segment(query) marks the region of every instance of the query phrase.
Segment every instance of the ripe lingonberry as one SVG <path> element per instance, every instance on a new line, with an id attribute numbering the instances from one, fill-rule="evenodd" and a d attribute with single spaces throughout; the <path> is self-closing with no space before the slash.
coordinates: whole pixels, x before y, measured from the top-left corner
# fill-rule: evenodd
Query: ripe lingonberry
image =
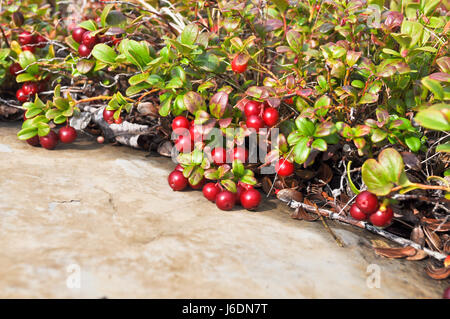
<path id="1" fill-rule="evenodd" d="M 247 102 L 244 107 L 244 113 L 247 118 L 252 115 L 256 115 L 259 116 L 261 112 L 262 108 L 262 103 L 255 101 L 251 100 Z"/>
<path id="2" fill-rule="evenodd" d="M 107 122 L 111 124 L 114 120 L 114 115 L 115 111 L 113 110 L 108 110 L 105 108 L 103 112 L 103 119 Z"/>
<path id="3" fill-rule="evenodd" d="M 373 213 L 378 209 L 379 205 L 378 201 L 377 196 L 372 193 L 368 191 L 362 191 L 356 198 L 355 203 L 361 211 L 367 215 L 369 215 Z"/>
<path id="4" fill-rule="evenodd" d="M 200 127 L 201 127 L 200 125 L 196 125 L 193 123 L 191 123 L 191 125 L 189 129 L 190 136 L 192 141 L 195 142 L 202 142 L 203 140 L 203 136 Z"/>
<path id="5" fill-rule="evenodd" d="M 35 136 L 31 138 L 26 140 L 27 143 L 32 146 L 39 146 L 40 142 L 39 141 L 39 137 L 40 136 L 36 135 Z"/>
<path id="6" fill-rule="evenodd" d="M 254 189 L 250 189 L 245 191 L 241 194 L 240 199 L 241 205 L 245 208 L 249 210 L 253 210 L 257 208 L 261 201 L 261 193 Z"/>
<path id="7" fill-rule="evenodd" d="M 24 89 L 18 89 L 16 93 L 16 97 L 19 102 L 25 102 L 27 101 L 29 97 L 23 90 Z"/>
<path id="8" fill-rule="evenodd" d="M 236 195 L 230 191 L 224 190 L 217 194 L 216 199 L 216 205 L 219 209 L 227 211 L 231 210 L 234 207 L 236 199 Z"/>
<path id="9" fill-rule="evenodd" d="M 178 163 L 174 170 L 182 172 L 184 171 L 184 168 L 179 164 Z"/>
<path id="10" fill-rule="evenodd" d="M 175 142 L 175 146 L 178 151 L 178 152 L 187 153 L 191 152 L 193 150 L 194 146 L 189 136 L 187 135 L 179 135 Z"/>
<path id="11" fill-rule="evenodd" d="M 81 57 L 88 57 L 90 55 L 91 51 L 91 49 L 87 46 L 84 44 L 80 44 L 79 49 L 78 47 L 78 52 Z"/>
<path id="12" fill-rule="evenodd" d="M 231 64 L 232 70 L 236 73 L 242 73 L 246 71 L 248 63 L 247 62 L 243 64 L 242 65 L 239 61 L 239 59 L 237 55 L 232 61 Z"/>
<path id="13" fill-rule="evenodd" d="M 279 176 L 283 176 L 284 177 L 292 175 L 294 171 L 294 164 L 287 160 L 283 158 L 280 158 L 278 162 L 277 162 L 275 166 L 275 170 Z"/>
<path id="14" fill-rule="evenodd" d="M 59 140 L 64 143 L 71 143 L 75 140 L 77 136 L 77 132 L 76 131 L 73 127 L 69 126 L 65 127 L 62 127 L 59 131 L 58 136 L 59 134 Z"/>
<path id="15" fill-rule="evenodd" d="M 85 32 L 82 37 L 82 43 L 90 49 L 91 49 L 98 43 L 98 39 L 96 35 L 92 35 L 92 33 L 90 32 Z"/>
<path id="16" fill-rule="evenodd" d="M 51 150 L 55 148 L 58 143 L 58 136 L 55 132 L 51 130 L 46 136 L 43 136 L 39 137 L 39 141 L 42 147 L 47 148 L 45 149 Z"/>
<path id="17" fill-rule="evenodd" d="M 175 130 L 183 128 L 184 129 L 189 129 L 190 127 L 190 123 L 188 119 L 186 117 L 182 116 L 178 116 L 174 118 L 172 122 L 172 130 L 175 131 Z"/>
<path id="18" fill-rule="evenodd" d="M 391 223 L 393 216 L 393 210 L 388 206 L 382 206 L 374 213 L 372 213 L 369 217 L 370 222 L 375 226 L 382 227 L 389 225 Z"/>
<path id="19" fill-rule="evenodd" d="M 195 185 L 191 184 L 188 179 L 189 184 L 191 187 L 191 188 L 195 190 L 202 189 L 205 184 L 205 178 L 203 178 L 200 182 Z"/>
<path id="20" fill-rule="evenodd" d="M 10 74 L 14 76 L 16 76 L 22 69 L 22 68 L 19 63 L 15 63 L 11 64 L 11 65 L 9 69 Z"/>
<path id="21" fill-rule="evenodd" d="M 256 130 L 257 133 L 261 127 L 262 129 L 264 126 L 264 122 L 261 117 L 260 117 L 256 115 L 252 115 L 247 118 L 246 124 L 248 128 L 252 128 Z"/>
<path id="22" fill-rule="evenodd" d="M 22 89 L 25 94 L 31 97 L 33 97 L 38 91 L 38 87 L 37 83 L 33 82 L 27 82 L 23 84 Z"/>
<path id="23" fill-rule="evenodd" d="M 275 108 L 269 107 L 265 109 L 263 113 L 263 120 L 266 125 L 271 127 L 275 125 L 278 121 L 279 117 L 279 113 L 278 112 Z"/>
<path id="24" fill-rule="evenodd" d="M 115 122 L 113 123 L 118 124 L 122 124 L 123 120 L 122 117 L 119 117 L 113 121 Z"/>
<path id="25" fill-rule="evenodd" d="M 187 178 L 185 178 L 182 172 L 178 171 L 172 171 L 168 177 L 168 182 L 170 187 L 175 191 L 180 191 L 186 188 L 188 184 L 188 182 Z"/>
<path id="26" fill-rule="evenodd" d="M 359 220 L 366 220 L 368 216 L 359 209 L 357 205 L 353 204 L 350 209 L 350 214 L 354 219 Z"/>
<path id="27" fill-rule="evenodd" d="M 226 149 L 225 149 L 221 147 L 217 147 L 212 150 L 211 155 L 214 163 L 219 166 L 226 163 L 227 158 L 227 154 Z"/>
<path id="28" fill-rule="evenodd" d="M 36 41 L 37 45 L 35 45 L 39 48 L 44 48 L 46 46 L 47 40 L 46 38 L 41 35 L 37 35 L 36 37 Z"/>
<path id="29" fill-rule="evenodd" d="M 222 190 L 216 184 L 211 182 L 204 185 L 202 190 L 204 197 L 208 199 L 210 201 L 215 202 L 215 201 L 217 194 Z"/>
<path id="30" fill-rule="evenodd" d="M 240 203 L 240 198 L 243 192 L 247 191 L 246 190 L 242 185 L 238 184 L 236 187 L 236 197 L 235 204 L 240 204 L 241 202 Z"/>
<path id="31" fill-rule="evenodd" d="M 232 159 L 234 160 L 238 159 L 239 160 L 243 163 L 247 162 L 249 154 L 247 149 L 243 147 L 235 147 L 232 152 Z"/>
<path id="32" fill-rule="evenodd" d="M 83 39 L 83 35 L 87 32 L 87 30 L 80 27 L 77 27 L 72 30 L 72 37 L 77 43 L 81 43 Z"/>
<path id="33" fill-rule="evenodd" d="M 24 31 L 19 34 L 19 42 L 21 46 L 29 45 L 30 44 L 34 44 L 35 40 L 35 38 L 31 33 L 27 31 Z"/>
<path id="34" fill-rule="evenodd" d="M 35 46 L 27 45 L 25 45 L 21 47 L 22 51 L 29 51 L 33 53 L 35 52 Z"/>

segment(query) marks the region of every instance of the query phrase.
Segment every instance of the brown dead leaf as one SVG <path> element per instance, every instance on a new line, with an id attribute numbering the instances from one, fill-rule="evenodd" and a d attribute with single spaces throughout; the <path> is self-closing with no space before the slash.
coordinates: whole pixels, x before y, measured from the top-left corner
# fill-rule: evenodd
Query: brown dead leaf
<path id="1" fill-rule="evenodd" d="M 424 223 L 433 231 L 441 232 L 445 232 L 450 231 L 450 222 L 444 223 L 443 222 L 436 219 L 426 218 L 424 217 L 420 220 Z"/>
<path id="2" fill-rule="evenodd" d="M 311 170 L 304 170 L 299 169 L 295 170 L 295 175 L 296 175 L 300 178 L 304 180 L 309 180 L 316 176 L 316 172 L 315 172 Z"/>
<path id="3" fill-rule="evenodd" d="M 401 154 L 404 161 L 406 167 L 416 171 L 420 171 L 421 169 L 421 163 L 417 156 L 413 153 L 409 152 L 402 152 Z"/>
<path id="4" fill-rule="evenodd" d="M 333 177 L 333 173 L 331 169 L 327 164 L 323 163 L 322 164 L 317 173 L 317 177 L 322 183 L 322 185 L 328 184 L 332 179 Z"/>
<path id="5" fill-rule="evenodd" d="M 412 231 L 410 237 L 411 240 L 422 246 L 425 244 L 425 236 L 423 231 L 421 227 L 420 226 L 416 226 Z"/>
<path id="6" fill-rule="evenodd" d="M 450 254 L 450 239 L 446 241 L 443 246 L 443 250 L 446 254 Z"/>
<path id="7" fill-rule="evenodd" d="M 296 190 L 287 188 L 280 190 L 277 194 L 277 198 L 285 202 L 295 201 L 300 202 L 304 201 L 303 200 L 303 194 Z"/>
<path id="8" fill-rule="evenodd" d="M 423 227 L 424 232 L 426 236 L 426 238 L 425 239 L 429 246 L 435 250 L 441 250 L 443 245 L 441 240 L 440 240 L 439 236 L 428 227 Z"/>
<path id="9" fill-rule="evenodd" d="M 388 243 L 387 243 L 383 240 L 377 239 L 373 239 L 375 240 L 371 240 L 371 241 L 373 248 L 391 248 Z"/>
<path id="10" fill-rule="evenodd" d="M 291 217 L 297 219 L 308 221 L 315 221 L 319 218 L 318 216 L 314 217 L 307 213 L 303 207 L 298 207 L 295 211 L 295 212 L 291 214 Z"/>
<path id="11" fill-rule="evenodd" d="M 432 278 L 438 280 L 442 280 L 448 278 L 450 275 L 450 268 L 444 268 L 446 267 L 440 268 L 435 266 L 431 264 L 428 264 L 425 270 L 428 275 Z"/>
<path id="12" fill-rule="evenodd" d="M 164 141 L 166 142 L 162 142 L 158 147 L 157 152 L 162 156 L 171 157 L 173 145 L 170 141 Z"/>
<path id="13" fill-rule="evenodd" d="M 271 188 L 272 188 L 272 190 L 270 194 L 273 195 L 274 193 L 274 187 L 273 189 L 272 186 L 272 180 L 268 176 L 264 176 L 262 180 L 262 187 L 263 191 L 267 194 L 270 192 Z"/>
<path id="14" fill-rule="evenodd" d="M 408 247 L 392 248 L 374 248 L 376 254 L 388 258 L 401 258 L 410 257 L 416 255 L 417 252 L 416 249 L 410 246 L 406 246 Z"/>
<path id="15" fill-rule="evenodd" d="M 418 250 L 416 254 L 414 256 L 410 256 L 405 259 L 412 261 L 417 261 L 422 260 L 428 257 L 428 254 L 423 250 Z"/>

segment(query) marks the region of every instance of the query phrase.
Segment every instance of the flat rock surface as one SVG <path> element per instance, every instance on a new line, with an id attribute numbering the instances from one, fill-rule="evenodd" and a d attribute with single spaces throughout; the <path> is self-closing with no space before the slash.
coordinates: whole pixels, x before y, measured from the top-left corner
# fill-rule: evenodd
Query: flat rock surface
<path id="1" fill-rule="evenodd" d="M 382 240 L 366 232 L 330 222 L 330 226 L 345 243 L 345 248 L 340 248 L 320 222 L 311 223 L 290 219 L 289 209 L 274 199 L 265 201 L 258 213 L 235 208 L 232 212 L 219 211 L 213 203 L 207 202 L 199 191 L 172 192 L 167 183 L 167 174 L 176 165 L 166 158 L 146 157 L 146 153 L 125 147 L 97 144 L 93 138 L 81 137 L 72 145 L 60 145 L 53 151 L 31 147 L 15 138 L 21 124 L 0 123 L 0 298 L 120 298 L 125 297 L 148 298 L 439 298 L 450 282 L 430 280 L 423 270 L 425 262 L 411 262 L 404 260 L 391 260 L 376 256 L 370 248 L 372 239 Z M 376 274 L 380 275 L 379 288 L 372 288 Z"/>

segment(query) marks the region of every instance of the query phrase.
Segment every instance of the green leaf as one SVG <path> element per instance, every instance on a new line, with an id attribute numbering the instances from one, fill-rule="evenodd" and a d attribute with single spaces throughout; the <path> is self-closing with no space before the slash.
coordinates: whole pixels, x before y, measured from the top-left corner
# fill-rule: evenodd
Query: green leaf
<path id="1" fill-rule="evenodd" d="M 42 108 L 37 107 L 34 107 L 30 108 L 26 111 L 25 116 L 28 118 L 32 118 L 36 116 L 37 115 L 41 114 L 43 112 Z"/>
<path id="2" fill-rule="evenodd" d="M 188 111 L 194 114 L 199 110 L 206 110 L 206 106 L 204 100 L 202 96 L 196 92 L 192 91 L 190 91 L 185 94 L 183 98 L 183 101 Z"/>
<path id="3" fill-rule="evenodd" d="M 450 123 L 448 119 L 450 112 L 450 105 L 446 104 L 438 104 L 423 110 L 419 111 L 415 117 L 415 120 L 422 126 L 429 129 L 440 131 L 450 131 Z"/>
<path id="4" fill-rule="evenodd" d="M 102 27 L 106 27 L 106 18 L 108 15 L 108 14 L 114 6 L 114 4 L 107 4 L 104 8 L 101 14 L 100 19 Z"/>
<path id="5" fill-rule="evenodd" d="M 235 159 L 232 164 L 232 170 L 235 177 L 240 177 L 244 175 L 245 170 L 244 166 L 240 160 L 236 159 Z"/>
<path id="6" fill-rule="evenodd" d="M 378 159 L 379 164 L 383 167 L 385 174 L 389 181 L 394 183 L 399 184 L 400 177 L 404 169 L 404 165 L 402 156 L 393 148 L 388 148 L 380 152 Z"/>
<path id="7" fill-rule="evenodd" d="M 17 135 L 19 140 L 27 140 L 37 135 L 38 133 L 38 129 L 35 127 L 28 127 L 30 128 L 25 128 L 20 131 L 19 132 Z"/>
<path id="8" fill-rule="evenodd" d="M 26 72 L 31 73 L 29 74 L 35 75 L 39 73 L 39 67 L 37 64 L 33 64 L 37 61 L 33 53 L 29 51 L 22 51 L 19 55 L 19 63 L 24 71 L 26 68 Z"/>
<path id="9" fill-rule="evenodd" d="M 98 60 L 105 63 L 110 64 L 114 64 L 117 56 L 117 54 L 114 50 L 114 49 L 107 45 L 103 43 L 95 45 L 95 46 L 92 51 L 92 55 Z"/>
<path id="10" fill-rule="evenodd" d="M 77 70 L 82 74 L 86 74 L 90 71 L 91 71 L 94 66 L 95 66 L 95 62 L 90 60 L 84 59 L 82 59 L 78 61 L 76 65 Z"/>
<path id="11" fill-rule="evenodd" d="M 301 134 L 306 137 L 312 137 L 314 134 L 316 129 L 314 123 L 310 120 L 307 118 L 306 118 L 299 116 L 295 121 L 295 123 L 300 133 Z"/>
<path id="12" fill-rule="evenodd" d="M 405 141 L 406 145 L 410 148 L 410 150 L 414 152 L 418 152 L 420 150 L 421 146 L 421 142 L 420 138 L 417 137 L 412 135 L 409 135 L 405 137 Z"/>
<path id="13" fill-rule="evenodd" d="M 346 169 L 347 175 L 347 177 L 350 188 L 354 194 L 358 195 L 360 193 L 359 189 L 355 186 L 351 178 L 350 172 L 351 170 L 351 165 L 352 161 L 349 161 L 347 165 L 347 171 Z"/>
<path id="14" fill-rule="evenodd" d="M 227 109 L 228 99 L 228 93 L 224 92 L 225 91 L 221 91 L 216 93 L 211 97 L 209 105 L 209 109 L 211 114 L 218 119 L 222 118 L 222 117 L 225 113 Z"/>
<path id="15" fill-rule="evenodd" d="M 19 83 L 30 81 L 35 81 L 36 79 L 32 74 L 26 73 L 22 73 L 16 76 L 16 82 Z"/>
<path id="16" fill-rule="evenodd" d="M 448 143 L 442 144 L 436 147 L 436 152 L 443 152 L 450 153 L 450 142 L 446 142 Z"/>
<path id="17" fill-rule="evenodd" d="M 226 68 L 225 64 L 221 63 L 217 55 L 207 52 L 206 52 L 196 56 L 193 63 L 202 69 L 208 72 L 213 72 L 218 73 L 223 72 Z"/>
<path id="18" fill-rule="evenodd" d="M 428 78 L 430 77 L 426 77 L 421 80 L 421 81 L 423 85 L 427 88 L 434 94 L 435 98 L 440 99 L 438 100 L 443 100 L 444 96 L 444 91 L 442 87 L 439 82 L 439 81 Z"/>
<path id="19" fill-rule="evenodd" d="M 381 142 L 382 141 L 386 138 L 388 134 L 387 132 L 380 129 L 374 129 L 373 131 L 372 129 L 371 141 L 375 143 Z"/>
<path id="20" fill-rule="evenodd" d="M 298 54 L 301 53 L 302 47 L 302 36 L 297 31 L 290 29 L 286 34 L 286 39 L 290 47 L 294 52 Z"/>
<path id="21" fill-rule="evenodd" d="M 171 103 L 173 96 L 171 95 L 163 101 L 162 100 L 161 106 L 159 110 L 159 114 L 164 117 L 168 115 L 170 111 Z"/>
<path id="22" fill-rule="evenodd" d="M 368 187 L 369 191 L 379 196 L 383 196 L 389 194 L 394 185 L 389 180 L 385 173 L 384 168 L 374 159 L 370 159 L 365 161 L 362 167 L 362 177 L 364 184 Z"/>
<path id="23" fill-rule="evenodd" d="M 222 185 L 229 191 L 233 193 L 236 193 L 237 189 L 236 190 L 236 185 L 234 181 L 230 179 L 220 180 L 221 185 Z"/>
<path id="24" fill-rule="evenodd" d="M 311 145 L 311 147 L 318 150 L 323 152 L 327 150 L 327 144 L 325 140 L 321 139 L 315 139 Z"/>
<path id="25" fill-rule="evenodd" d="M 130 77 L 128 81 L 130 85 L 135 85 L 145 81 L 149 78 L 149 74 L 145 72 L 143 73 L 139 73 L 131 77 Z"/>
<path id="26" fill-rule="evenodd" d="M 151 88 L 152 86 L 152 85 L 146 82 L 143 82 L 136 85 L 133 85 L 127 88 L 126 93 L 127 96 L 131 96 L 140 92 L 145 89 Z"/>
<path id="27" fill-rule="evenodd" d="M 96 31 L 97 29 L 97 25 L 94 21 L 90 20 L 86 20 L 78 24 L 78 26 L 89 31 Z"/>
<path id="28" fill-rule="evenodd" d="M 113 10 L 108 13 L 105 20 L 106 24 L 110 26 L 114 26 L 118 25 L 123 24 L 126 22 L 126 18 L 124 14 L 120 11 L 116 10 Z"/>
<path id="29" fill-rule="evenodd" d="M 190 24 L 185 27 L 181 34 L 181 38 L 180 39 L 182 44 L 189 45 L 193 45 L 195 42 L 198 36 L 199 32 L 198 26 L 195 24 Z"/>
<path id="30" fill-rule="evenodd" d="M 303 137 L 295 146 L 293 150 L 294 158 L 295 162 L 299 164 L 300 164 L 304 163 L 307 159 L 311 151 L 311 148 L 307 146 L 309 139 L 308 137 Z"/>

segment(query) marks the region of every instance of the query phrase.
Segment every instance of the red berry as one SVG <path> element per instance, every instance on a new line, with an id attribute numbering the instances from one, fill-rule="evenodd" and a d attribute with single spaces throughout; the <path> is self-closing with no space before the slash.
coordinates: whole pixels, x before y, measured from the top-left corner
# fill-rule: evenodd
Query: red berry
<path id="1" fill-rule="evenodd" d="M 252 115 L 256 115 L 259 116 L 261 112 L 262 108 L 262 103 L 255 101 L 251 100 L 247 102 L 244 107 L 244 113 L 247 118 Z"/>
<path id="2" fill-rule="evenodd" d="M 271 127 L 275 125 L 278 121 L 279 117 L 279 113 L 278 112 L 275 108 L 269 107 L 265 109 L 263 113 L 263 120 L 266 125 Z"/>
<path id="3" fill-rule="evenodd" d="M 114 121 L 114 115 L 115 111 L 113 110 L 108 110 L 105 108 L 103 112 L 103 118 L 106 122 L 111 123 Z"/>
<path id="4" fill-rule="evenodd" d="M 87 46 L 83 44 L 81 44 L 78 49 L 78 52 L 81 57 L 88 57 L 90 55 L 91 51 L 91 49 Z"/>
<path id="5" fill-rule="evenodd" d="M 355 203 L 361 211 L 367 215 L 369 215 L 373 213 L 378 209 L 379 205 L 378 200 L 376 195 L 367 191 L 362 191 L 356 198 Z"/>
<path id="6" fill-rule="evenodd" d="M 22 69 L 22 68 L 19 63 L 15 63 L 11 64 L 11 65 L 9 69 L 10 74 L 14 76 L 16 76 Z"/>
<path id="7" fill-rule="evenodd" d="M 49 150 L 54 149 L 58 143 L 58 136 L 54 131 L 50 131 L 46 136 L 43 136 L 39 137 L 39 141 L 42 147 L 43 147 Z"/>
<path id="8" fill-rule="evenodd" d="M 35 52 L 35 46 L 25 45 L 20 48 L 24 51 L 29 51 L 33 53 Z"/>
<path id="9" fill-rule="evenodd" d="M 72 37 L 77 43 L 81 43 L 83 39 L 83 35 L 88 31 L 80 27 L 77 27 L 72 30 Z"/>
<path id="10" fill-rule="evenodd" d="M 71 143 L 75 140 L 77 136 L 77 132 L 76 131 L 73 127 L 69 126 L 65 127 L 62 127 L 59 131 L 59 138 L 61 142 L 66 143 Z"/>
<path id="11" fill-rule="evenodd" d="M 219 209 L 227 211 L 231 210 L 234 207 L 236 199 L 236 195 L 234 193 L 225 190 L 217 194 L 216 199 L 216 205 Z"/>
<path id="12" fill-rule="evenodd" d="M 92 33 L 90 32 L 85 32 L 82 37 L 82 43 L 90 49 L 91 49 L 98 43 L 98 39 L 96 35 L 92 35 Z"/>
<path id="13" fill-rule="evenodd" d="M 248 63 L 247 62 L 244 64 L 239 64 L 238 56 L 237 56 L 232 60 L 231 64 L 232 70 L 236 73 L 242 73 L 246 71 Z"/>
<path id="14" fill-rule="evenodd" d="M 31 138 L 26 140 L 27 143 L 32 146 L 38 146 L 40 144 L 39 140 L 39 136 L 37 135 Z"/>
<path id="15" fill-rule="evenodd" d="M 391 223 L 393 216 L 393 210 L 388 206 L 386 207 L 382 207 L 374 213 L 372 213 L 369 217 L 370 222 L 375 226 L 382 227 L 389 225 Z"/>
<path id="16" fill-rule="evenodd" d="M 118 124 L 122 124 L 123 120 L 122 117 L 119 117 L 113 121 L 115 122 L 113 123 Z"/>
<path id="17" fill-rule="evenodd" d="M 18 89 L 16 93 L 16 97 L 19 102 L 26 102 L 28 99 L 28 95 L 22 90 L 24 89 Z"/>
<path id="18" fill-rule="evenodd" d="M 179 164 L 178 163 L 174 170 L 177 171 L 183 172 L 184 170 L 184 168 Z"/>
<path id="19" fill-rule="evenodd" d="M 245 208 L 249 210 L 253 210 L 257 208 L 261 201 L 261 195 L 257 190 L 253 189 L 250 189 L 245 191 L 241 194 L 240 199 L 241 205 Z"/>
<path id="20" fill-rule="evenodd" d="M 214 163 L 219 166 L 226 163 L 227 159 L 227 154 L 226 149 L 225 149 L 221 147 L 217 147 L 212 150 L 211 155 Z"/>
<path id="21" fill-rule="evenodd" d="M 446 287 L 448 288 L 444 291 L 443 295 L 443 299 L 450 299 L 450 287 Z"/>
<path id="22" fill-rule="evenodd" d="M 41 35 L 37 35 L 36 38 L 36 43 L 38 44 L 37 47 L 40 48 L 44 48 L 46 46 L 47 40 L 46 38 Z"/>
<path id="23" fill-rule="evenodd" d="M 292 105 L 294 102 L 293 97 L 290 97 L 284 100 L 286 101 L 283 101 L 289 105 Z"/>
<path id="24" fill-rule="evenodd" d="M 104 143 L 105 139 L 103 136 L 98 136 L 97 138 L 97 142 L 101 144 Z"/>
<path id="25" fill-rule="evenodd" d="M 246 190 L 242 185 L 238 184 L 236 187 L 236 199 L 235 204 L 241 204 L 240 199 L 241 196 L 243 192 L 247 191 Z"/>
<path id="26" fill-rule="evenodd" d="M 19 42 L 21 46 L 29 45 L 30 44 L 34 44 L 35 40 L 35 38 L 31 33 L 27 31 L 24 31 L 19 34 Z"/>
<path id="27" fill-rule="evenodd" d="M 208 183 L 204 185 L 202 191 L 204 195 L 204 197 L 213 202 L 215 201 L 217 194 L 222 190 L 214 183 Z"/>
<path id="28" fill-rule="evenodd" d="M 280 158 L 278 162 L 276 163 L 275 167 L 275 171 L 276 171 L 278 175 L 286 177 L 292 175 L 294 171 L 294 164 L 287 160 L 283 158 Z"/>
<path id="29" fill-rule="evenodd" d="M 256 130 L 257 133 L 261 127 L 262 129 L 264 126 L 264 121 L 259 116 L 255 115 L 252 115 L 247 118 L 246 124 L 248 128 L 252 128 Z"/>
<path id="30" fill-rule="evenodd" d="M 189 184 L 191 187 L 191 188 L 195 190 L 202 189 L 205 184 L 205 178 L 203 178 L 200 182 L 195 185 L 191 184 L 188 179 Z"/>
<path id="31" fill-rule="evenodd" d="M 38 87 L 37 83 L 33 82 L 27 82 L 23 84 L 22 89 L 26 95 L 33 97 L 37 92 L 38 94 Z"/>
<path id="32" fill-rule="evenodd" d="M 234 160 L 238 159 L 239 160 L 243 163 L 247 162 L 249 154 L 246 148 L 240 147 L 235 147 L 232 152 L 232 159 Z"/>
<path id="33" fill-rule="evenodd" d="M 172 171 L 168 177 L 168 182 L 170 187 L 175 191 L 180 191 L 186 188 L 188 184 L 188 179 L 184 177 L 183 173 L 179 171 Z"/>
<path id="34" fill-rule="evenodd" d="M 186 117 L 182 116 L 178 116 L 174 118 L 172 122 L 172 130 L 174 131 L 181 128 L 188 129 L 190 128 L 190 123 L 188 119 Z"/>
<path id="35" fill-rule="evenodd" d="M 203 138 L 202 133 L 200 129 L 201 125 L 199 125 L 191 124 L 189 131 L 191 139 L 194 142 L 202 142 L 203 140 Z"/>
<path id="36" fill-rule="evenodd" d="M 188 153 L 192 151 L 194 147 L 194 145 L 191 140 L 189 136 L 185 135 L 180 135 L 176 140 L 175 142 L 175 146 L 178 151 L 184 153 Z"/>
<path id="37" fill-rule="evenodd" d="M 368 216 L 359 209 L 357 205 L 353 204 L 350 209 L 350 214 L 354 219 L 364 221 L 362 220 L 366 220 Z"/>

